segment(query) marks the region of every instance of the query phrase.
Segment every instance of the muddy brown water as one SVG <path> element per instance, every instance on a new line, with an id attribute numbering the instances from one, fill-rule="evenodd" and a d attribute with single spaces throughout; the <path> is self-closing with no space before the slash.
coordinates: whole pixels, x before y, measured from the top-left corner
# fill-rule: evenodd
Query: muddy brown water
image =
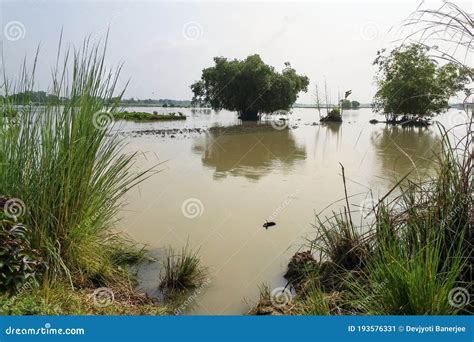
<path id="1" fill-rule="evenodd" d="M 371 125 L 368 121 L 376 116 L 368 109 L 344 111 L 342 124 L 319 125 L 316 109 L 294 109 L 289 121 L 272 125 L 264 122 L 257 124 L 241 123 L 234 112 L 192 111 L 188 109 L 167 109 L 147 107 L 126 110 L 169 112 L 179 110 L 189 117 L 186 121 L 147 123 L 119 122 L 118 127 L 123 133 L 128 144 L 126 150 L 141 153 L 135 169 L 142 170 L 162 162 L 157 168 L 160 172 L 152 176 L 128 194 L 118 227 L 139 242 L 147 244 L 152 254 L 159 258 L 167 245 L 179 249 L 188 243 L 193 248 L 198 248 L 203 264 L 207 266 L 209 277 L 204 286 L 191 292 L 183 310 L 184 314 L 218 315 L 243 314 L 258 298 L 259 286 L 265 283 L 272 289 L 286 284 L 282 277 L 289 259 L 313 233 L 314 215 L 332 204 L 331 210 L 342 208 L 344 192 L 339 162 L 345 166 L 348 190 L 357 216 L 362 216 L 371 197 L 366 195 L 371 188 L 374 197 L 381 196 L 396 183 L 397 178 L 416 167 L 412 174 L 423 177 L 430 173 L 434 167 L 433 151 L 439 147 L 440 137 L 437 127 L 417 128 L 388 127 L 383 124 Z M 148 262 L 138 269 L 140 288 L 152 295 L 158 295 L 160 262 Z M 436 119 L 450 128 L 466 120 L 466 114 L 454 109 Z M 261 226 L 268 220 L 277 224 L 266 229 Z M 282 123 L 289 125 L 282 130 Z"/>

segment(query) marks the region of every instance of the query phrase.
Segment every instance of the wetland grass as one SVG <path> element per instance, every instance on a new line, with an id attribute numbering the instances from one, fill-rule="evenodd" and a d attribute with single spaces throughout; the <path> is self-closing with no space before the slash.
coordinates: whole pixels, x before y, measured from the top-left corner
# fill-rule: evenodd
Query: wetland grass
<path id="1" fill-rule="evenodd" d="M 159 288 L 168 295 L 172 295 L 194 288 L 201 286 L 206 277 L 206 269 L 201 262 L 197 251 L 192 251 L 187 244 L 178 252 L 170 247 L 166 250 L 166 254 L 162 263 L 162 273 Z"/>
<path id="2" fill-rule="evenodd" d="M 118 102 L 124 90 L 116 90 L 120 69 L 109 71 L 105 65 L 105 45 L 93 45 L 86 41 L 79 50 L 63 50 L 60 42 L 57 63 L 52 73 L 51 92 L 54 96 L 69 98 L 62 104 L 46 102 L 40 106 L 26 102 L 19 106 L 14 120 L 1 116 L 0 135 L 0 188 L 4 197 L 15 200 L 15 211 L 8 213 L 11 208 L 4 207 L 6 214 L 25 225 L 25 240 L 39 253 L 46 264 L 46 271 L 35 279 L 36 288 L 28 292 L 40 302 L 46 297 L 38 297 L 43 288 L 60 288 L 64 295 L 76 296 L 78 292 L 103 286 L 110 286 L 123 293 L 128 292 L 131 298 L 135 296 L 129 275 L 124 266 L 127 262 L 141 257 L 143 251 L 112 229 L 122 202 L 122 196 L 131 188 L 152 174 L 153 170 L 132 171 L 136 153 L 126 154 L 122 151 L 124 144 L 118 134 L 114 132 L 111 118 L 118 110 Z M 2 88 L 5 93 L 2 112 L 10 112 L 14 105 L 8 102 L 9 94 L 33 91 L 36 57 L 31 70 L 24 63 L 19 83 L 13 85 L 4 74 Z M 17 303 L 28 301 L 28 295 L 22 291 L 23 298 L 15 297 Z M 7 298 L 2 295 L 2 303 Z"/>
<path id="3" fill-rule="evenodd" d="M 122 112 L 118 112 L 113 114 L 114 120 L 124 120 L 141 122 L 156 121 L 167 121 L 186 120 L 186 116 L 179 112 L 177 114 L 173 112 L 166 114 L 151 113 L 143 112 L 128 112 L 124 111 Z"/>
<path id="4" fill-rule="evenodd" d="M 470 224 L 472 205 L 472 186 L 471 124 L 469 122 L 466 135 L 452 143 L 448 133 L 440 126 L 443 139 L 442 150 L 438 156 L 436 174 L 428 179 L 409 180 L 406 176 L 371 208 L 372 220 L 363 220 L 357 225 L 353 223 L 346 193 L 346 206 L 343 211 L 325 219 L 318 216 L 315 225 L 316 237 L 310 240 L 309 251 L 297 253 L 290 262 L 287 274 L 289 283 L 297 292 L 291 307 L 299 308 L 295 314 L 325 314 L 328 310 L 332 314 L 419 315 L 448 315 L 473 313 L 473 305 L 468 296 L 462 303 L 455 302 L 460 293 L 471 293 L 473 285 L 472 270 L 473 251 L 472 228 Z M 250 313 L 258 314 L 259 303 Z M 305 254 L 304 262 L 296 262 Z M 313 253 L 319 258 L 312 258 Z"/>

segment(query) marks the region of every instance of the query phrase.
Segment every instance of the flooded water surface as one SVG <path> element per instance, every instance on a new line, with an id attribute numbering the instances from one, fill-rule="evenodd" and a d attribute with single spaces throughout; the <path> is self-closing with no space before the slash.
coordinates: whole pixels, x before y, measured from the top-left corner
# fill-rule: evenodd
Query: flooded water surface
<path id="1" fill-rule="evenodd" d="M 188 243 L 193 248 L 198 248 L 203 263 L 208 267 L 209 281 L 197 291 L 186 312 L 192 314 L 243 314 L 258 297 L 258 287 L 265 283 L 271 288 L 285 285 L 283 275 L 290 257 L 311 236 L 315 213 L 322 211 L 334 202 L 331 209 L 342 209 L 344 192 L 340 164 L 344 165 L 350 200 L 356 210 L 363 207 L 370 189 L 374 197 L 382 196 L 400 177 L 416 167 L 411 175 L 423 177 L 433 162 L 432 154 L 439 147 L 440 137 L 436 125 L 426 128 L 414 128 L 390 127 L 383 124 L 372 125 L 367 122 L 374 117 L 370 109 L 348 110 L 343 113 L 344 123 L 319 125 L 317 109 L 294 109 L 289 121 L 250 123 L 241 123 L 233 112 L 195 111 L 188 109 L 175 109 L 167 111 L 181 111 L 189 118 L 185 121 L 150 123 L 119 123 L 128 143 L 127 150 L 143 153 L 136 166 L 139 171 L 154 166 L 159 172 L 142 183 L 128 195 L 119 225 L 121 230 L 145 245 L 158 257 L 169 244 L 178 250 Z M 159 262 L 150 262 L 139 268 L 140 287 L 152 295 L 157 295 L 160 267 Z M 454 109 L 437 119 L 449 126 L 461 122 L 464 114 Z M 164 112 L 162 108 L 135 108 L 139 110 Z M 277 224 L 266 229 L 262 225 L 268 220 Z"/>

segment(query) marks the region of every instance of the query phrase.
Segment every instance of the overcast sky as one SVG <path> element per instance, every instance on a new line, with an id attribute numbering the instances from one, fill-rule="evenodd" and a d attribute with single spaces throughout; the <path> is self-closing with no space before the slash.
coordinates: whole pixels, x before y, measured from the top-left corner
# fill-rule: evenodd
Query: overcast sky
<path id="1" fill-rule="evenodd" d="M 111 67 L 123 61 L 122 82 L 131 79 L 125 97 L 189 99 L 193 96 L 188 85 L 200 78 L 202 69 L 212 65 L 214 55 L 241 59 L 257 52 L 265 62 L 281 70 L 287 60 L 300 73 L 307 75 L 311 80 L 310 90 L 297 100 L 301 103 L 312 103 L 314 82 L 323 83 L 325 77 L 335 99 L 338 91 L 353 89 L 352 98 L 369 103 L 375 91 L 373 80 L 375 69 L 372 62 L 378 49 L 391 46 L 393 39 L 400 38 L 399 23 L 418 7 L 417 1 L 391 2 L 315 2 L 308 3 L 282 2 L 222 2 L 94 1 L 0 1 L 0 20 L 3 51 L 7 73 L 13 75 L 18 72 L 20 62 L 25 54 L 31 58 L 36 47 L 41 45 L 37 76 L 38 88 L 45 89 L 49 86 L 51 68 L 55 63 L 57 46 L 61 28 L 66 43 L 78 46 L 86 36 L 91 35 L 95 39 L 103 39 L 109 26 L 110 34 L 107 62 Z"/>

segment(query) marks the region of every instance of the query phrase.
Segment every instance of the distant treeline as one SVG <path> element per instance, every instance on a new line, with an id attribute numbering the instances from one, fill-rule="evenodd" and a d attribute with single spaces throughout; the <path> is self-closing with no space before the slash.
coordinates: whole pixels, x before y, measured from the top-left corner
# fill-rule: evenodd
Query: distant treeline
<path id="1" fill-rule="evenodd" d="M 7 98 L 9 103 L 20 105 L 30 103 L 36 104 L 57 103 L 67 103 L 70 99 L 66 97 L 59 97 L 48 93 L 44 91 L 27 91 L 9 95 Z M 187 107 L 191 106 L 191 101 L 187 100 L 158 99 L 134 99 L 136 98 L 124 99 L 112 98 L 112 101 L 119 101 L 120 104 L 128 106 L 146 106 L 148 105 L 166 107 Z M 7 97 L 0 95 L 0 104 L 4 102 Z M 105 99 L 102 99 L 105 103 Z"/>
<path id="2" fill-rule="evenodd" d="M 49 94 L 43 91 L 25 91 L 27 92 L 22 92 L 6 96 L 0 94 L 0 103 L 4 103 L 7 99 L 9 103 L 18 104 L 22 104 L 33 103 L 37 104 L 46 103 L 59 103 L 68 101 L 68 99 L 64 97 L 59 97 L 55 95 Z"/>
<path id="3" fill-rule="evenodd" d="M 69 101 L 69 98 L 63 97 L 59 97 L 55 95 L 49 94 L 44 91 L 28 91 L 14 94 L 8 96 L 8 102 L 19 105 L 29 103 L 39 104 L 54 103 L 65 103 Z M 121 99 L 119 103 L 125 106 L 149 106 L 172 107 L 191 107 L 193 103 L 189 100 L 157 99 L 139 99 L 131 98 L 129 99 Z M 343 109 L 371 108 L 371 104 L 362 104 L 357 101 L 342 100 Z M 299 108 L 314 108 L 315 104 L 307 104 L 297 103 L 292 107 Z M 467 105 L 460 103 L 450 104 L 448 107 L 462 109 Z M 5 97 L 6 96 L 0 95 L 0 105 L 4 103 Z M 335 107 L 337 105 L 330 105 L 329 108 Z M 468 103 L 468 107 L 472 106 L 472 104 Z"/>
<path id="4" fill-rule="evenodd" d="M 191 105 L 191 101 L 187 100 L 160 99 L 139 99 L 132 98 L 128 99 L 122 99 L 121 103 L 125 105 L 133 106 L 136 105 L 138 106 L 143 105 L 149 105 L 165 107 L 190 107 Z"/>

